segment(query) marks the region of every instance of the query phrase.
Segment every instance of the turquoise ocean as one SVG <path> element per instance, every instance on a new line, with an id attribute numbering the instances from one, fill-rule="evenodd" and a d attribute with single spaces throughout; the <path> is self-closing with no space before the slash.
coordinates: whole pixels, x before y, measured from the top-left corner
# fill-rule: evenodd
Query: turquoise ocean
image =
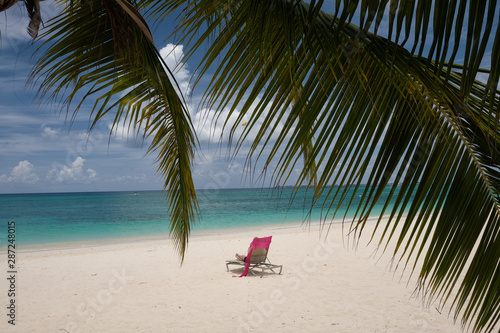
<path id="1" fill-rule="evenodd" d="M 42 194 L 8 194 L 0 195 L 0 247 L 7 247 L 8 221 L 15 221 L 16 246 L 32 245 L 140 237 L 165 236 L 169 233 L 169 224 L 165 194 L 161 191 L 145 191 L 139 192 L 56 193 Z M 200 216 L 193 228 L 193 232 L 235 228 L 299 224 L 309 220 L 314 221 L 325 218 L 326 210 L 321 208 L 325 198 L 320 198 L 319 203 L 311 208 L 312 197 L 306 189 L 300 189 L 292 201 L 292 188 L 280 189 L 234 189 L 198 190 L 197 194 L 200 207 Z M 347 210 L 347 203 L 342 204 L 334 219 L 352 217 L 361 197 L 364 188 L 360 188 L 354 195 L 354 201 L 351 205 L 351 209 Z M 383 207 L 382 203 L 373 210 L 371 215 L 378 215 Z M 331 213 L 326 219 L 332 219 Z"/>

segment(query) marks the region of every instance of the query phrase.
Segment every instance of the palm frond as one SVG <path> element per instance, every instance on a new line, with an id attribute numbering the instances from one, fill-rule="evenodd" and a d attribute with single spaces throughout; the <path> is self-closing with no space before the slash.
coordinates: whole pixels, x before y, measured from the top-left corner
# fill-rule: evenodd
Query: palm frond
<path id="1" fill-rule="evenodd" d="M 66 6 L 63 12 L 51 21 L 48 30 L 42 35 L 48 39 L 40 48 L 41 55 L 31 74 L 33 83 L 39 85 L 40 96 L 62 102 L 68 109 L 74 105 L 75 115 L 88 99 L 94 103 L 91 115 L 92 121 L 91 129 L 107 114 L 115 114 L 113 127 L 123 122 L 138 133 L 144 127 L 143 136 L 151 138 L 149 153 L 157 153 L 158 172 L 165 179 L 164 188 L 169 203 L 171 234 L 175 245 L 183 260 L 187 245 L 188 237 L 198 209 L 191 173 L 191 166 L 196 140 L 190 119 L 184 103 L 177 93 L 175 79 L 152 43 L 152 37 L 147 25 L 137 10 L 124 0 L 91 0 L 72 4 L 61 1 Z"/>
<path id="2" fill-rule="evenodd" d="M 30 17 L 30 22 L 27 29 L 29 34 L 33 39 L 37 37 L 40 24 L 42 21 L 40 11 L 40 0 L 24 0 L 25 5 L 29 19 Z M 15 4 L 21 0 L 0 0 L 0 12 L 6 11 Z"/>
<path id="3" fill-rule="evenodd" d="M 208 40 L 209 48 L 197 72 L 200 77 L 217 66 L 205 96 L 205 106 L 218 110 L 230 107 L 229 117 L 239 110 L 237 125 L 246 117 L 250 118 L 235 146 L 235 153 L 254 128 L 258 132 L 247 159 L 264 160 L 265 168 L 276 158 L 279 162 L 272 178 L 278 183 L 288 178 L 306 150 L 308 154 L 296 187 L 306 182 L 310 173 L 322 169 L 315 192 L 315 198 L 328 191 L 325 209 L 335 212 L 336 208 L 327 203 L 339 197 L 352 204 L 354 198 L 347 194 L 350 188 L 357 190 L 366 184 L 352 227 L 359 236 L 376 203 L 386 200 L 377 227 L 383 214 L 390 214 L 390 219 L 378 241 L 381 247 L 393 238 L 398 240 L 394 255 L 402 265 L 415 269 L 414 255 L 423 260 L 419 275 L 419 285 L 425 292 L 446 302 L 456 290 L 452 303 L 458 316 L 475 331 L 490 330 L 499 322 L 500 296 L 498 285 L 500 254 L 500 155 L 498 70 L 499 32 L 495 34 L 491 68 L 487 85 L 476 81 L 487 43 L 491 42 L 493 22 L 499 16 L 496 1 L 434 1 L 394 2 L 380 1 L 337 1 L 334 15 L 321 11 L 322 1 L 307 3 L 298 0 L 234 1 L 170 1 L 144 3 L 154 18 L 162 20 L 175 9 L 182 11 L 178 33 L 191 48 L 188 58 Z M 387 9 L 389 14 L 389 27 L 386 38 L 370 32 L 369 28 L 379 29 Z M 454 64 L 465 28 L 465 51 L 462 68 Z M 405 44 L 414 32 L 412 52 L 397 44 Z M 381 194 L 392 182 L 391 193 L 384 199 Z M 361 9 L 359 27 L 351 23 Z M 314 143 L 311 150 L 303 145 L 311 139 Z M 433 36 L 428 49 L 426 39 L 428 35 Z M 392 199 L 396 202 L 393 209 L 388 208 Z M 301 98 L 293 98 L 299 88 Z M 236 127 L 226 129 L 232 134 Z"/>

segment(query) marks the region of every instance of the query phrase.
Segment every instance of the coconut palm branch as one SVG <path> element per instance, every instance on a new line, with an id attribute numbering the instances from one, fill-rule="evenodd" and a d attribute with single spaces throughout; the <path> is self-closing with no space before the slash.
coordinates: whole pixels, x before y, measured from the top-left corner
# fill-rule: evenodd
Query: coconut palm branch
<path id="1" fill-rule="evenodd" d="M 305 141 L 302 143 L 301 148 L 302 154 L 304 161 L 306 165 L 309 158 L 309 154 L 313 147 L 313 139 L 309 134 L 304 136 Z M 317 168 L 315 164 L 313 164 L 310 169 L 308 176 L 309 184 L 315 187 L 317 186 Z M 293 92 L 293 96 L 294 104 L 297 99 L 301 98 L 300 93 L 301 95 L 301 89 L 299 88 Z M 301 122 L 301 116 L 307 112 L 307 106 L 306 106 L 299 115 L 298 122 Z"/>
<path id="2" fill-rule="evenodd" d="M 41 21 L 40 8 L 40 0 L 24 0 L 24 2 L 26 7 L 27 13 L 30 19 L 30 22 L 27 28 L 29 35 L 33 38 L 37 37 Z M 19 0 L 0 0 L 0 12 L 5 11 L 11 7 L 15 4 L 19 2 Z"/>
<path id="3" fill-rule="evenodd" d="M 258 1 L 142 1 L 151 18 L 161 22 L 175 11 L 180 11 L 177 34 L 188 47 L 187 59 L 208 42 L 209 47 L 197 71 L 197 81 L 215 65 L 216 70 L 204 97 L 204 106 L 220 111 L 227 107 L 231 110 L 228 118 L 238 110 L 236 125 L 246 116 L 250 119 L 234 145 L 235 155 L 253 128 L 259 132 L 251 144 L 248 160 L 264 162 L 264 170 L 276 159 L 279 165 L 271 176 L 277 184 L 287 179 L 296 166 L 303 168 L 296 188 L 309 181 L 308 175 L 319 170 L 315 198 L 326 192 L 325 211 L 335 213 L 338 207 L 331 204 L 337 197 L 351 205 L 355 193 L 362 189 L 361 200 L 350 226 L 357 240 L 376 203 L 383 201 L 385 206 L 376 225 L 382 232 L 380 239 L 370 238 L 384 251 L 390 240 L 397 240 L 393 258 L 398 264 L 419 274 L 418 289 L 431 301 L 437 298 L 453 307 L 456 319 L 461 318 L 462 325 L 475 331 L 491 331 L 500 320 L 500 140 L 498 108 L 500 93 L 497 89 L 499 76 L 500 36 L 497 1 L 435 1 L 391 2 L 389 11 L 389 29 L 386 38 L 377 34 L 389 1 L 349 1 L 337 2 L 333 14 L 322 11 L 323 1 L 272 0 Z M 493 42 L 490 70 L 480 69 L 487 44 Z M 304 164 L 300 165 L 307 141 L 313 142 Z M 455 64 L 460 46 L 466 46 L 461 65 Z M 475 80 L 478 72 L 488 73 L 488 80 L 485 84 Z M 413 33 L 415 42 L 410 50 L 404 47 Z M 231 126 L 226 122 L 227 132 L 234 133 L 237 125 Z M 380 224 L 383 215 L 390 215 L 388 224 Z M 357 27 L 351 22 L 356 12 L 360 23 Z M 391 190 L 388 197 L 381 196 L 388 185 Z M 432 28 L 430 46 L 425 39 Z M 300 98 L 294 98 L 300 88 Z"/>
<path id="4" fill-rule="evenodd" d="M 49 22 L 48 28 L 41 37 L 47 39 L 38 49 L 41 54 L 31 74 L 32 82 L 38 86 L 40 97 L 61 102 L 68 108 L 74 108 L 73 117 L 88 100 L 94 103 L 91 113 L 91 130 L 105 115 L 114 115 L 113 128 L 126 123 L 130 130 L 142 135 L 149 144 L 149 153 L 157 154 L 158 172 L 163 178 L 170 216 L 170 230 L 175 245 L 183 260 L 191 227 L 197 215 L 198 209 L 191 171 L 194 147 L 197 143 L 188 112 L 183 101 L 177 91 L 175 80 L 155 47 L 147 24 L 137 10 L 125 0 L 88 0 L 72 3 L 61 1 L 65 7 L 62 13 Z"/>

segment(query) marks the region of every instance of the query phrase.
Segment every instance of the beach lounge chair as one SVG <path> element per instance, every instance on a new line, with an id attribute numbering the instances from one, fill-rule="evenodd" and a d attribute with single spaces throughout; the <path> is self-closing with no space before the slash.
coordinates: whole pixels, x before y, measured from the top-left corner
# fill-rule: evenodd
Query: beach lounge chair
<path id="1" fill-rule="evenodd" d="M 229 265 L 234 265 L 245 266 L 245 270 L 239 277 L 246 276 L 249 270 L 254 276 L 255 274 L 254 270 L 261 269 L 263 274 L 265 270 L 269 270 L 275 274 L 280 274 L 282 270 L 282 265 L 278 265 L 272 264 L 269 260 L 268 256 L 269 247 L 271 242 L 272 236 L 261 238 L 255 237 L 251 243 L 248 250 L 247 256 L 245 261 L 234 259 L 226 261 L 226 267 L 229 272 Z M 279 271 L 280 272 L 276 273 L 276 271 L 279 267 Z"/>

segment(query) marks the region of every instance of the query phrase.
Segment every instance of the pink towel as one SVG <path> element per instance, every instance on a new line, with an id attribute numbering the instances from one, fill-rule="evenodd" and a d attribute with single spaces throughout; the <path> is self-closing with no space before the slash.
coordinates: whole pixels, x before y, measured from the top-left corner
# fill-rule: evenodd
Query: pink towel
<path id="1" fill-rule="evenodd" d="M 243 273 L 238 277 L 241 277 L 246 276 L 248 272 L 252 253 L 252 251 L 257 249 L 264 248 L 268 251 L 271 242 L 272 236 L 268 236 L 270 237 L 259 238 L 255 237 L 251 243 L 248 249 L 248 253 L 245 262 L 245 269 Z M 237 276 L 232 276 L 235 277 Z"/>

